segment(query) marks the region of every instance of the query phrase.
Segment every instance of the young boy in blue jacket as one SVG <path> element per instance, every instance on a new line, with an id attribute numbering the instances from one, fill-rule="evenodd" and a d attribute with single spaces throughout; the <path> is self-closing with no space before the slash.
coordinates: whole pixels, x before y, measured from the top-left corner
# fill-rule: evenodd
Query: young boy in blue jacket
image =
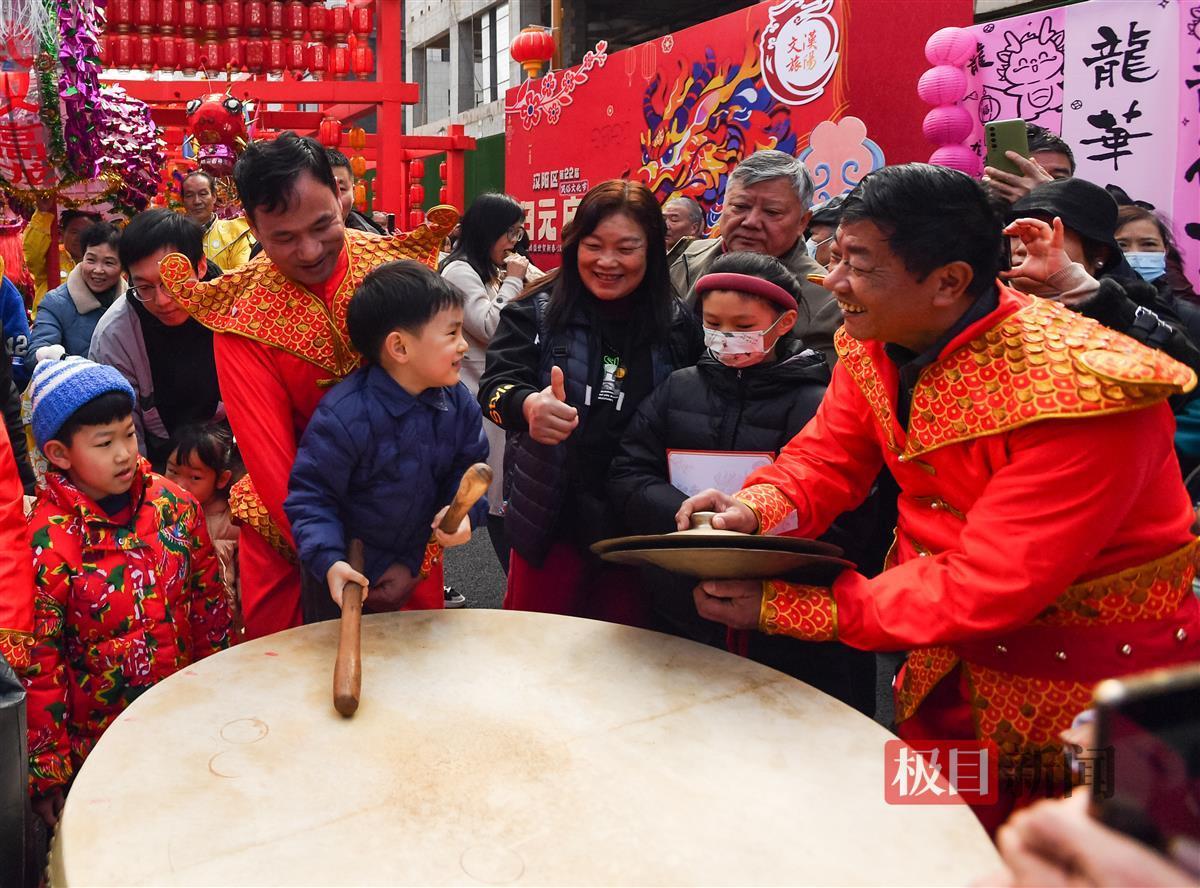
<path id="1" fill-rule="evenodd" d="M 462 333 L 464 298 L 438 275 L 416 261 L 394 261 L 381 266 L 367 276 L 349 303 L 346 321 L 351 341 L 367 363 L 325 394 L 302 437 L 290 479 L 285 508 L 303 566 L 326 584 L 339 607 L 346 582 L 360 582 L 368 593 L 372 610 L 393 610 L 405 605 L 420 570 L 430 533 L 443 548 L 464 544 L 488 512 L 482 498 L 451 535 L 436 529 L 468 466 L 486 459 L 489 449 L 478 404 L 459 378 L 462 360 L 469 347 Z M 364 543 L 364 570 L 360 574 L 347 563 L 347 541 L 356 538 Z"/>

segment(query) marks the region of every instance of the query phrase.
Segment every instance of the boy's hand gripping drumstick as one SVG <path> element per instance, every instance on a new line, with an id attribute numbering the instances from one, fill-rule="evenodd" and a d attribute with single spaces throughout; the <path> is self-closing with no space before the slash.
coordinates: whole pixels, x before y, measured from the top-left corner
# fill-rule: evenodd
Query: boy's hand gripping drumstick
<path id="1" fill-rule="evenodd" d="M 358 707 L 361 688 L 361 662 L 360 639 L 363 593 L 363 587 L 357 583 L 347 583 L 343 588 L 339 644 L 334 672 L 333 691 L 335 709 L 344 717 L 351 717 Z M 361 573 L 364 560 L 362 540 L 355 539 L 350 542 L 347 561 L 353 568 Z"/>
<path id="2" fill-rule="evenodd" d="M 471 465 L 464 473 L 456 495 L 438 524 L 437 529 L 448 535 L 454 534 L 458 529 L 465 515 L 486 492 L 492 480 L 493 474 L 489 466 L 482 462 Z"/>

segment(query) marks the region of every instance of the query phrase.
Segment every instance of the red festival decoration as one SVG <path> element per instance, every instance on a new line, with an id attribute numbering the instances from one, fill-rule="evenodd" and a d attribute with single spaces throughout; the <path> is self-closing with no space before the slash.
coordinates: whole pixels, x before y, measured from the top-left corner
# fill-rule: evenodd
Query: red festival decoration
<path id="1" fill-rule="evenodd" d="M 248 135 L 243 102 L 228 93 L 207 95 L 189 102 L 187 109 L 187 124 L 190 131 L 190 138 L 197 146 L 197 158 L 200 166 L 218 178 L 231 174 L 238 153 L 245 147 Z"/>
<path id="2" fill-rule="evenodd" d="M 548 63 L 553 57 L 555 49 L 555 42 L 549 30 L 539 26 L 526 26 L 511 43 L 510 52 L 511 58 L 521 64 L 529 78 L 536 77 L 540 72 L 544 63 Z"/>
<path id="3" fill-rule="evenodd" d="M 342 135 L 342 123 L 337 117 L 327 116 L 321 120 L 318 131 L 318 138 L 321 143 L 329 148 L 337 148 L 341 145 Z"/>

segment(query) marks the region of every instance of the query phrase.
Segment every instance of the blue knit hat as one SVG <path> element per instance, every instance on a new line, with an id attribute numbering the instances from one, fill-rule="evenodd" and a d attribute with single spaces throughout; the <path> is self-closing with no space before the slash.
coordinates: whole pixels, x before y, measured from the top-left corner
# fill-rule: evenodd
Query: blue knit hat
<path id="1" fill-rule="evenodd" d="M 132 406 L 136 401 L 134 390 L 122 374 L 111 366 L 97 364 L 76 355 L 60 360 L 46 360 L 38 363 L 33 374 L 31 384 L 32 427 L 36 443 L 41 448 L 56 435 L 65 423 L 85 404 L 108 392 L 121 392 L 128 396 Z"/>

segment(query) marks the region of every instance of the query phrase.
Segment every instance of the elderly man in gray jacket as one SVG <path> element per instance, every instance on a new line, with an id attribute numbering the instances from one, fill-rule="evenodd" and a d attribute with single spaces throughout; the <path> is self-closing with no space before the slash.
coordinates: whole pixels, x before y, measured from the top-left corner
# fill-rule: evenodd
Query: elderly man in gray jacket
<path id="1" fill-rule="evenodd" d="M 695 304 L 695 282 L 707 272 L 714 261 L 725 252 L 758 252 L 778 258 L 802 283 L 803 310 L 793 332 L 806 345 L 823 353 L 831 365 L 836 361 L 832 336 L 842 323 L 842 315 L 831 292 L 808 279 L 808 275 L 823 276 L 826 272 L 807 252 L 804 235 L 811 213 L 810 209 L 814 188 L 809 173 L 801 161 L 787 153 L 775 150 L 763 150 L 750 155 L 735 168 L 727 182 L 722 213 L 719 220 L 720 237 L 693 241 L 675 253 L 670 268 L 670 277 L 675 294 L 690 306 Z"/>

